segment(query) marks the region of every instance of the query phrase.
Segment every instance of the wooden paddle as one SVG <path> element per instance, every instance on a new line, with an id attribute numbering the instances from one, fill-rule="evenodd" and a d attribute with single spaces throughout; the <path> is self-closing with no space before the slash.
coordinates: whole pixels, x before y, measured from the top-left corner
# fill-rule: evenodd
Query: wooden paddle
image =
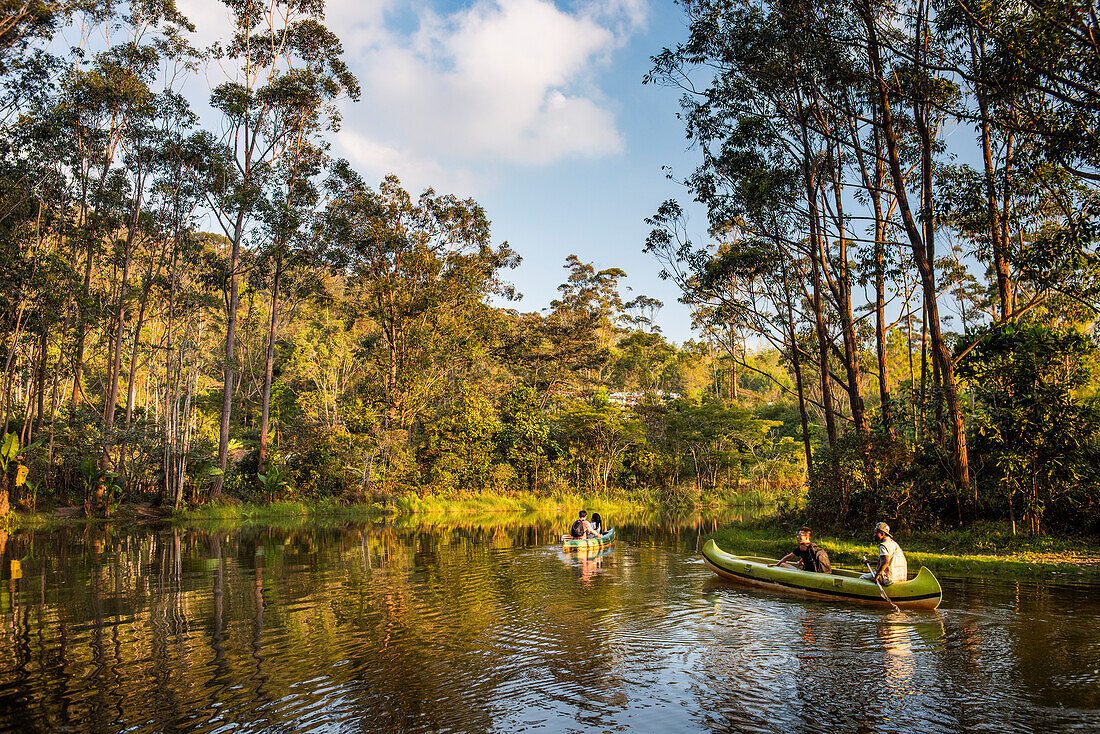
<path id="1" fill-rule="evenodd" d="M 871 566 L 866 556 L 863 556 L 863 560 L 866 566 L 872 575 L 872 579 L 878 588 L 883 599 L 887 601 L 896 611 L 901 612 L 900 608 L 895 604 L 892 601 L 886 594 L 881 584 L 878 580 L 877 574 Z"/>

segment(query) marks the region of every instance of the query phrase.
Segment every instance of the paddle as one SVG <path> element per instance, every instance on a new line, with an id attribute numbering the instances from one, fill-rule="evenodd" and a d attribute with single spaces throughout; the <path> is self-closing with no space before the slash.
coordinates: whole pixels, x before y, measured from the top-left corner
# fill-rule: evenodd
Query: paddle
<path id="1" fill-rule="evenodd" d="M 872 575 L 872 579 L 878 588 L 883 599 L 887 601 L 896 611 L 901 612 L 900 608 L 895 604 L 892 601 L 886 594 L 881 584 L 878 580 L 877 574 L 871 566 L 866 556 L 863 556 L 863 560 L 866 566 Z"/>

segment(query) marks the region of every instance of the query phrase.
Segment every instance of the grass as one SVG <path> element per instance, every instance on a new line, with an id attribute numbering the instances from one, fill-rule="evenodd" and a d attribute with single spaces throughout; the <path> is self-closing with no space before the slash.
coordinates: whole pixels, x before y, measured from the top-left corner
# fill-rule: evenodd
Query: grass
<path id="1" fill-rule="evenodd" d="M 262 524 L 287 525 L 301 525 L 355 520 L 370 521 L 387 518 L 396 525 L 411 527 L 427 525 L 484 526 L 559 520 L 563 512 L 572 517 L 579 507 L 616 516 L 636 513 L 645 509 L 644 505 L 619 499 L 597 498 L 567 492 L 545 496 L 528 493 L 485 493 L 451 497 L 400 495 L 383 504 L 349 504 L 331 501 L 309 503 L 285 501 L 262 504 L 232 503 L 212 503 L 178 511 L 170 515 L 169 522 L 176 526 L 209 529 Z"/>
<path id="2" fill-rule="evenodd" d="M 0 530 L 6 531 L 11 531 L 16 529 L 35 530 L 47 528 L 56 522 L 51 516 L 46 513 L 40 512 L 31 512 L 29 513 L 10 513 L 0 519 Z"/>
<path id="3" fill-rule="evenodd" d="M 577 493 L 559 492 L 548 495 L 537 495 L 533 493 L 508 493 L 488 492 L 474 495 L 451 497 L 419 497 L 415 495 L 407 495 L 396 498 L 392 504 L 392 514 L 441 514 L 446 515 L 494 512 L 516 512 L 537 513 L 556 512 L 567 510 L 574 513 L 581 507 L 598 512 L 631 513 L 644 509 L 647 505 L 618 498 L 594 497 Z"/>
<path id="4" fill-rule="evenodd" d="M 950 576 L 1010 576 L 1016 578 L 1067 578 L 1100 582 L 1100 556 L 1083 538 L 1012 536 L 1010 527 L 1000 523 L 980 523 L 967 529 L 919 533 L 897 538 L 912 567 L 927 566 L 935 573 Z M 797 525 L 774 516 L 744 524 L 735 524 L 711 535 L 725 551 L 779 558 L 794 546 L 793 536 Z M 828 552 L 833 565 L 862 569 L 862 556 L 872 558 L 877 555 L 877 545 L 869 538 L 825 533 L 813 539 Z"/>
<path id="5" fill-rule="evenodd" d="M 618 517 L 653 510 L 645 504 L 618 498 L 594 497 L 576 493 L 560 492 L 549 495 L 538 495 L 531 493 L 491 493 L 446 497 L 433 496 L 423 497 L 414 494 L 400 495 L 383 504 L 351 504 L 329 500 L 312 502 L 284 501 L 256 504 L 231 501 L 212 502 L 162 514 L 151 512 L 147 506 L 124 505 L 116 509 L 111 518 L 55 517 L 46 513 L 12 513 L 0 519 L 0 530 L 34 530 L 93 523 L 110 523 L 123 526 L 136 523 L 165 522 L 173 526 L 209 530 L 255 525 L 299 526 L 351 521 L 374 521 L 386 518 L 398 525 L 496 525 L 507 523 L 548 521 L 560 522 L 563 513 L 572 518 L 580 507 Z"/>
<path id="6" fill-rule="evenodd" d="M 772 507 L 790 492 L 755 489 L 734 495 L 728 493 L 684 494 L 685 506 L 662 502 L 655 493 L 627 498 L 624 494 L 585 494 L 561 487 L 548 493 L 497 491 L 443 495 L 421 495 L 413 492 L 393 497 L 383 503 L 355 504 L 329 499 L 315 501 L 287 500 L 251 503 L 229 498 L 172 511 L 154 508 L 144 504 L 125 504 L 114 509 L 109 518 L 87 518 L 75 507 L 63 517 L 47 513 L 12 513 L 0 519 L 0 529 L 39 529 L 63 525 L 110 523 L 121 525 L 165 522 L 178 527 L 216 525 L 220 527 L 267 523 L 280 524 L 343 520 L 375 520 L 383 518 L 431 517 L 437 525 L 453 519 L 463 525 L 469 517 L 499 518 L 503 516 L 544 515 L 556 517 L 565 512 L 571 520 L 580 507 L 615 517 L 649 515 L 660 513 L 718 511 L 731 506 Z"/>
<path id="7" fill-rule="evenodd" d="M 367 505 L 349 505 L 331 502 L 321 502 L 310 504 L 298 501 L 280 501 L 262 504 L 228 503 L 211 503 L 174 512 L 170 517 L 172 523 L 184 525 L 198 521 L 261 522 L 272 519 L 302 517 L 380 517 L 386 515 L 382 509 Z"/>

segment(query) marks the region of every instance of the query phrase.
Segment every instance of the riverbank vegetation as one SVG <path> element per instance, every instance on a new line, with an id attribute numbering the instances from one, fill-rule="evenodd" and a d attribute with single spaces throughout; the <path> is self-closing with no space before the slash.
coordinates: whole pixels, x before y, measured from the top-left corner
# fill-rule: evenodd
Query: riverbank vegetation
<path id="1" fill-rule="evenodd" d="M 798 488 L 804 470 L 765 389 L 758 394 L 762 408 L 726 400 L 712 387 L 726 371 L 710 344 L 671 345 L 652 324 L 659 303 L 643 296 L 624 301 L 619 268 L 598 270 L 574 255 L 567 259 L 558 298 L 542 313 L 521 313 L 506 275 L 520 260 L 510 245 L 492 240 L 488 215 L 475 201 L 430 191 L 412 195 L 394 175 L 372 185 L 328 151 L 341 107 L 358 97 L 358 83 L 344 63 L 340 40 L 323 25 L 322 4 L 226 2 L 230 23 L 221 45 L 201 53 L 188 43 L 192 28 L 171 1 L 41 5 L 41 16 L 17 18 L 1 69 L 5 97 L 0 116 L 0 275 L 3 449 L 0 471 L 0 512 L 76 505 L 88 516 L 110 516 L 126 504 L 145 502 L 176 508 L 245 502 L 368 504 L 523 493 L 548 497 L 579 490 L 641 503 L 695 504 L 738 493 L 770 494 Z M 184 93 L 205 77 L 212 79 L 202 119 Z"/>
<path id="2" fill-rule="evenodd" d="M 221 43 L 203 52 L 191 46 L 192 25 L 169 0 L 42 5 L 15 18 L 0 42 L 0 417 L 0 514 L 69 505 L 98 518 L 140 501 L 175 508 L 244 503 L 429 504 L 480 496 L 553 498 L 573 492 L 639 505 L 700 506 L 742 498 L 802 501 L 818 526 L 846 527 L 884 518 L 902 530 L 1002 521 L 1031 533 L 1100 531 L 1100 419 L 1095 331 L 1098 306 L 1095 114 L 1100 65 L 1072 3 L 1040 15 L 1010 4 L 828 2 L 811 5 L 685 1 L 689 38 L 655 55 L 648 81 L 684 87 L 684 121 L 703 162 L 683 183 L 708 215 L 707 242 L 694 243 L 684 205 L 670 200 L 653 215 L 646 249 L 680 288 L 701 339 L 676 346 L 657 329 L 660 301 L 622 293 L 623 270 L 567 257 L 556 299 L 540 312 L 523 312 L 507 274 L 521 261 L 515 248 L 492 237 L 489 214 L 476 201 L 438 192 L 409 193 L 396 175 L 371 183 L 330 152 L 330 140 L 360 89 L 318 4 L 225 2 L 230 21 Z"/>
<path id="3" fill-rule="evenodd" d="M 684 204 L 669 200 L 655 213 L 647 246 L 704 320 L 703 326 L 738 361 L 747 337 L 780 353 L 798 414 L 808 473 L 808 514 L 822 527 L 855 527 L 883 518 L 900 528 L 959 526 L 999 519 L 1037 535 L 1050 530 L 1095 533 L 1100 526 L 1100 414 L 1097 407 L 1097 201 L 1100 161 L 1096 144 L 1100 58 L 1092 41 L 1096 22 L 1083 3 L 1027 4 L 957 0 L 784 2 L 685 0 L 687 38 L 655 55 L 648 81 L 682 88 L 682 119 L 702 161 L 682 183 L 708 216 L 708 242 L 693 243 Z"/>

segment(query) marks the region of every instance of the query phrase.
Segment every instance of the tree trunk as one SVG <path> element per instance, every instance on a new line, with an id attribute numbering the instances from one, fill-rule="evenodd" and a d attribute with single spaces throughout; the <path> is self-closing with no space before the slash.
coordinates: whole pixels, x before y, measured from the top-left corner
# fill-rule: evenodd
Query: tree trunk
<path id="1" fill-rule="evenodd" d="M 55 426 L 58 407 L 58 401 L 60 382 L 61 365 L 64 358 L 64 352 L 59 346 L 59 353 L 54 365 L 54 371 L 51 388 L 50 407 L 49 436 L 47 450 L 47 464 L 52 466 L 55 435 Z M 68 315 L 66 315 L 66 323 L 62 330 L 60 344 L 64 343 L 68 327 Z"/>
<path id="2" fill-rule="evenodd" d="M 922 241 L 922 235 L 909 207 L 888 94 L 880 57 L 874 18 L 869 7 L 864 4 L 865 20 L 868 30 L 868 49 L 878 91 L 878 100 L 882 113 L 882 126 L 888 154 L 890 171 L 904 228 L 908 236 L 924 290 L 933 357 L 939 363 L 951 429 L 954 459 L 954 479 L 957 489 L 969 486 L 969 471 L 965 428 L 958 402 L 952 360 L 942 336 L 936 299 L 934 264 L 928 257 L 933 243 Z M 926 120 L 918 113 L 916 123 L 922 142 L 922 166 L 927 172 L 931 166 L 930 137 Z M 925 234 L 930 233 L 932 223 L 928 220 Z M 924 213 L 930 219 L 931 211 Z"/>
<path id="3" fill-rule="evenodd" d="M 893 440 L 895 434 L 887 359 L 887 336 L 885 326 L 885 223 L 882 212 L 881 201 L 877 192 L 872 195 L 875 220 L 875 279 L 876 349 L 882 425 L 888 437 Z M 880 187 L 883 180 L 881 161 L 876 167 L 876 177 Z"/>
<path id="4" fill-rule="evenodd" d="M 37 409 L 32 434 L 36 435 L 41 431 L 45 410 L 46 377 L 48 366 L 48 331 L 44 317 L 40 326 L 39 365 L 36 392 Z"/>
<path id="5" fill-rule="evenodd" d="M 10 415 L 9 416 L 11 383 L 14 371 L 14 361 L 22 334 L 24 326 L 24 321 L 23 317 L 26 303 L 24 298 L 20 304 L 16 319 L 15 329 L 10 343 L 4 369 L 3 383 L 2 410 L 4 417 L 4 435 L 9 431 Z"/>
<path id="6" fill-rule="evenodd" d="M 808 414 L 805 398 L 800 358 L 792 304 L 790 293 L 791 293 L 786 265 L 783 265 L 784 289 L 786 297 L 792 361 L 795 377 L 803 441 L 806 460 L 806 471 L 809 472 L 812 465 L 812 452 L 810 440 Z"/>
<path id="7" fill-rule="evenodd" d="M 891 441 L 895 435 L 889 384 L 889 377 L 887 363 L 887 338 L 885 326 L 885 278 L 886 216 L 883 211 L 882 194 L 886 176 L 876 110 L 872 110 L 874 119 L 871 129 L 875 166 L 873 177 L 867 166 L 864 153 L 864 145 L 854 121 L 856 117 L 854 112 L 849 113 L 852 142 L 852 149 L 858 162 L 863 184 L 873 208 L 874 220 L 874 229 L 876 344 L 876 354 L 878 365 L 878 379 L 882 428 Z"/>
<path id="8" fill-rule="evenodd" d="M 823 409 L 829 447 L 835 445 L 837 437 L 829 369 L 829 340 L 824 318 L 821 294 L 821 279 L 818 259 L 815 253 L 811 254 L 812 282 L 812 293 L 811 304 L 814 314 L 819 353 L 819 367 Z M 815 185 L 811 173 L 806 173 L 807 198 L 809 207 L 811 249 L 816 253 L 819 247 L 818 215 L 816 201 Z M 809 159 L 804 165 L 809 166 Z"/>
<path id="9" fill-rule="evenodd" d="M 819 235 L 816 255 L 819 259 L 826 282 L 833 296 L 841 328 L 841 334 L 844 346 L 843 358 L 847 381 L 847 389 L 853 424 L 860 435 L 865 436 L 870 431 L 861 390 L 861 371 L 858 340 L 855 331 L 855 324 L 852 314 L 850 276 L 843 202 L 841 190 L 842 164 L 834 143 L 830 141 L 827 148 L 832 176 L 832 185 L 838 234 L 837 278 L 831 275 L 832 266 L 826 252 L 827 240 L 823 234 Z M 826 192 L 822 191 L 823 203 Z M 828 211 L 823 205 L 822 210 Z"/>
<path id="10" fill-rule="evenodd" d="M 110 367 L 109 386 L 109 391 L 104 410 L 104 427 L 107 432 L 112 429 L 118 394 L 118 385 L 120 378 L 122 346 L 125 324 L 125 307 L 129 270 L 131 264 L 133 227 L 124 247 L 123 267 L 115 317 L 115 330 Z"/>
<path id="11" fill-rule="evenodd" d="M 1006 229 L 1002 228 L 1001 216 L 997 200 L 991 138 L 991 118 L 987 93 L 982 82 L 975 82 L 974 93 L 978 103 L 979 115 L 979 128 L 982 145 L 987 214 L 989 222 L 992 259 L 996 275 L 1001 319 L 1006 320 L 1012 317 L 1015 310 L 1008 253 L 1008 242 Z M 971 51 L 972 66 L 976 69 L 985 62 L 984 39 L 975 38 L 973 29 L 968 26 L 968 38 Z M 1005 195 L 1006 201 L 1010 193 L 1006 187 Z M 1006 177 L 1009 164 L 1006 160 Z"/>
<path id="12" fill-rule="evenodd" d="M 140 333 L 143 326 L 149 297 L 153 282 L 153 262 L 151 257 L 142 284 L 142 291 L 139 309 L 135 322 L 133 332 L 133 345 L 129 365 L 129 370 L 126 413 L 125 414 L 125 424 L 128 428 L 132 419 L 135 396 L 135 388 L 137 381 L 140 338 Z M 158 266 L 156 275 L 160 275 L 160 266 Z"/>
<path id="13" fill-rule="evenodd" d="M 86 304 L 90 298 L 91 276 L 95 259 L 95 248 L 93 239 L 89 236 L 82 291 L 82 298 L 77 301 L 77 329 L 73 363 L 73 381 L 70 399 L 71 403 L 75 408 L 79 403 L 83 392 L 81 383 L 87 328 Z"/>
<path id="14" fill-rule="evenodd" d="M 212 496 L 217 497 L 221 495 L 224 482 L 224 473 L 227 467 L 230 421 L 232 410 L 234 364 L 235 356 L 235 343 L 239 289 L 240 242 L 243 237 L 245 214 L 243 208 L 238 213 L 231 246 L 229 274 L 230 282 L 230 289 L 227 307 L 227 322 L 225 348 L 225 362 L 223 366 L 223 400 L 220 421 L 218 466 L 222 473 L 216 477 L 212 489 Z"/>
<path id="15" fill-rule="evenodd" d="M 270 405 L 277 320 L 279 288 L 282 272 L 282 256 L 277 256 L 275 260 L 275 268 L 272 291 L 271 304 L 271 311 L 262 398 L 262 409 L 260 429 L 260 439 L 258 455 L 258 462 L 261 467 L 266 459 L 270 413 Z"/>

